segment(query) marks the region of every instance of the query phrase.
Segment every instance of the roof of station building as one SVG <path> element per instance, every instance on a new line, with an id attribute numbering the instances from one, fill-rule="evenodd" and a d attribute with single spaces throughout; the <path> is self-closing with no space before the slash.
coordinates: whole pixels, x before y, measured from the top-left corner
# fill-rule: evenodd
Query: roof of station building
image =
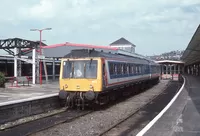
<path id="1" fill-rule="evenodd" d="M 75 43 L 66 42 L 66 43 L 57 44 L 41 47 L 44 49 L 44 53 L 45 57 L 56 57 L 61 58 L 65 56 L 63 55 L 69 54 L 71 50 L 80 49 L 95 49 L 99 51 L 109 52 L 112 53 L 116 53 L 118 49 L 118 48 L 108 46 L 100 45 L 85 44 L 81 44 Z"/>
<path id="2" fill-rule="evenodd" d="M 129 41 L 122 37 L 122 38 L 119 39 L 111 43 L 110 45 L 131 45 L 135 47 L 137 46 L 135 45 Z"/>

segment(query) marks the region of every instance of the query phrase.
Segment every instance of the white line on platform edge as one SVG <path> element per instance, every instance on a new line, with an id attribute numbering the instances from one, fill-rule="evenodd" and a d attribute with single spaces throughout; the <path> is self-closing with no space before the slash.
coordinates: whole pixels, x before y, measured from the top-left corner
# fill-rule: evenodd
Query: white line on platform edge
<path id="1" fill-rule="evenodd" d="M 184 82 L 182 86 L 178 92 L 168 104 L 156 117 L 143 128 L 136 136 L 142 136 L 155 124 L 158 120 L 169 108 L 174 102 L 182 91 L 185 85 L 185 81 L 186 83 L 184 76 L 183 79 L 184 77 Z"/>
<path id="2" fill-rule="evenodd" d="M 54 96 L 58 96 L 58 93 L 52 93 L 54 94 L 50 94 L 39 96 L 38 96 L 27 98 L 17 100 L 7 101 L 9 102 L 4 102 L 0 103 L 0 106 L 5 106 L 13 104 L 17 104 L 17 103 L 30 101 L 37 100 L 45 98 L 53 97 Z"/>

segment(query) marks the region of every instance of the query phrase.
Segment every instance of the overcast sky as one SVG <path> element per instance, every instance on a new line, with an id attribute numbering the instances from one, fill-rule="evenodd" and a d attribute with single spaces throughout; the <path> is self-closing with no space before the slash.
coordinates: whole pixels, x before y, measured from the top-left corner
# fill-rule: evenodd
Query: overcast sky
<path id="1" fill-rule="evenodd" d="M 14 37 L 18 37 L 33 40 L 39 40 L 39 33 L 29 31 L 30 28 L 40 28 L 51 27 L 52 31 L 46 31 L 43 33 L 43 37 L 48 45 L 59 43 L 69 42 L 102 45 L 107 45 L 116 40 L 123 37 L 136 45 L 136 52 L 145 55 L 159 54 L 165 52 L 173 50 L 181 50 L 186 48 L 200 22 L 200 0 L 1 0 L 0 9 L 1 9 L 0 16 L 0 39 Z"/>

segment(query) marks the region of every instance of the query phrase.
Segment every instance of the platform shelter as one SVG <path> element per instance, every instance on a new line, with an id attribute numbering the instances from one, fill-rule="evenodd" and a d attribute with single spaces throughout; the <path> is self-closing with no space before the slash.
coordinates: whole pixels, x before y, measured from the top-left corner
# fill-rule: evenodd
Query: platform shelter
<path id="1" fill-rule="evenodd" d="M 161 66 L 161 78 L 163 79 L 167 79 L 178 80 L 179 74 L 182 74 L 184 70 L 184 62 L 180 61 L 164 60 L 160 60 L 162 61 L 157 61 L 157 64 L 158 62 Z"/>

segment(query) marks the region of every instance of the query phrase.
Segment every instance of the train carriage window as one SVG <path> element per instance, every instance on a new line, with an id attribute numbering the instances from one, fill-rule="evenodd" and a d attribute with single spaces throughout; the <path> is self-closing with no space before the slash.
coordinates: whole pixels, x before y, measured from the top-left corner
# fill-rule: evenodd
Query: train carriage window
<path id="1" fill-rule="evenodd" d="M 110 61 L 108 64 L 109 68 L 109 72 L 111 75 L 111 73 L 112 65 L 111 67 L 112 63 Z"/>
<path id="2" fill-rule="evenodd" d="M 131 64 L 129 64 L 129 74 L 131 74 L 132 73 L 131 68 Z"/>
<path id="3" fill-rule="evenodd" d="M 124 72 L 123 64 L 121 64 L 121 74 L 125 73 Z"/>
<path id="4" fill-rule="evenodd" d="M 145 68 L 144 64 L 143 66 L 142 64 L 142 74 L 144 74 Z"/>
<path id="5" fill-rule="evenodd" d="M 117 64 L 117 74 L 120 75 L 121 73 L 121 65 L 119 64 Z"/>
<path id="6" fill-rule="evenodd" d="M 130 74 L 134 73 L 133 72 L 132 68 L 132 64 L 130 64 L 129 69 Z"/>
<path id="7" fill-rule="evenodd" d="M 138 73 L 141 74 L 141 66 L 139 64 L 138 69 Z"/>
<path id="8" fill-rule="evenodd" d="M 116 76 L 117 74 L 117 64 L 114 64 L 114 72 Z"/>
<path id="9" fill-rule="evenodd" d="M 110 62 L 109 65 L 109 71 L 110 75 L 114 75 L 115 73 L 114 69 L 115 71 L 114 67 L 114 63 Z"/>
<path id="10" fill-rule="evenodd" d="M 134 74 L 134 65 L 131 66 L 132 72 L 130 73 Z"/>
<path id="11" fill-rule="evenodd" d="M 138 74 L 140 74 L 140 66 L 138 64 Z"/>
<path id="12" fill-rule="evenodd" d="M 124 74 L 127 74 L 127 64 L 124 64 Z"/>
<path id="13" fill-rule="evenodd" d="M 127 74 L 129 74 L 129 64 L 127 64 Z"/>
<path id="14" fill-rule="evenodd" d="M 124 64 L 124 73 L 122 74 L 127 74 L 127 64 Z"/>
<path id="15" fill-rule="evenodd" d="M 138 68 L 139 67 L 135 66 L 135 73 L 138 74 Z"/>

